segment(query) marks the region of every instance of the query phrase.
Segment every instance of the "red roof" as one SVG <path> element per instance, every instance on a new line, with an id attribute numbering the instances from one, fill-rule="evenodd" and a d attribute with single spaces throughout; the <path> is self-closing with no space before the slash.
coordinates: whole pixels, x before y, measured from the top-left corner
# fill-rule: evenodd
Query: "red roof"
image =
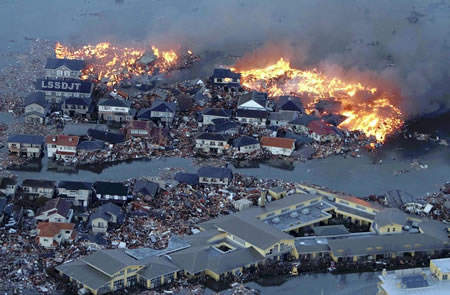
<path id="1" fill-rule="evenodd" d="M 323 121 L 321 120 L 315 120 L 310 122 L 309 122 L 307 126 L 310 131 L 319 135 L 325 135 L 336 134 L 335 130 L 329 125 Z"/>
<path id="2" fill-rule="evenodd" d="M 78 136 L 58 135 L 54 136 L 48 135 L 45 140 L 47 144 L 54 144 L 64 146 L 77 146 L 79 141 L 79 137 Z"/>
<path id="3" fill-rule="evenodd" d="M 61 151 L 56 151 L 56 154 L 65 155 L 74 155 L 77 153 L 75 152 Z"/>
<path id="4" fill-rule="evenodd" d="M 295 139 L 286 138 L 272 137 L 262 137 L 261 140 L 261 145 L 264 146 L 269 146 L 283 148 L 287 148 L 289 149 L 294 148 L 295 144 Z"/>
<path id="5" fill-rule="evenodd" d="M 43 222 L 39 222 L 37 226 L 37 228 L 39 232 L 39 236 L 42 237 L 53 237 L 58 234 L 59 234 L 61 230 L 74 230 L 74 226 L 76 226 L 72 223 L 63 223 Z"/>

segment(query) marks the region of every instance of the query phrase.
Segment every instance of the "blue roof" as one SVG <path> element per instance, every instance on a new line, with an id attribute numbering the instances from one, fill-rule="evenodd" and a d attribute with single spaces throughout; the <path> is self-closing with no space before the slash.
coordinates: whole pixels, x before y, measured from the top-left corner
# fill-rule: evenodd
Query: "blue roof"
<path id="1" fill-rule="evenodd" d="M 100 100 L 98 104 L 100 106 L 106 106 L 123 107 L 130 107 L 131 103 L 122 99 L 108 98 L 104 98 Z"/>
<path id="2" fill-rule="evenodd" d="M 48 58 L 47 57 L 47 62 L 45 68 L 48 69 L 55 69 L 61 67 L 61 66 L 65 66 L 71 70 L 76 71 L 80 71 L 85 68 L 86 64 L 85 60 L 69 59 Z"/>
<path id="3" fill-rule="evenodd" d="M 153 111 L 164 112 L 168 112 L 175 113 L 176 111 L 176 104 L 174 103 L 158 100 L 157 100 L 153 102 L 151 107 L 150 110 Z"/>
<path id="4" fill-rule="evenodd" d="M 217 133 L 224 132 L 230 130 L 239 128 L 240 126 L 240 124 L 236 122 L 226 119 L 215 119 L 213 120 L 212 120 L 214 124 L 214 129 L 213 127 L 214 132 L 219 132 Z"/>
<path id="5" fill-rule="evenodd" d="M 74 97 L 69 97 L 64 100 L 64 104 L 69 105 L 79 105 L 88 106 L 91 104 L 91 100 L 90 98 Z"/>
<path id="6" fill-rule="evenodd" d="M 150 120 L 151 118 L 151 109 L 149 108 L 142 108 L 144 109 L 140 109 L 137 114 L 137 119 L 143 119 Z"/>
<path id="7" fill-rule="evenodd" d="M 278 100 L 276 102 L 277 110 L 295 111 L 302 112 L 303 112 L 303 105 L 300 98 L 299 97 L 291 96 L 280 96 Z"/>
<path id="8" fill-rule="evenodd" d="M 235 147 L 239 147 L 251 145 L 258 144 L 259 142 L 256 138 L 247 136 L 241 136 L 241 137 L 234 139 L 232 145 Z"/>
<path id="9" fill-rule="evenodd" d="M 204 177 L 221 178 L 225 178 L 232 179 L 233 175 L 232 174 L 232 170 L 228 168 L 223 168 L 217 167 L 207 166 L 205 167 L 201 167 L 198 171 L 199 178 L 200 177 Z"/>
<path id="10" fill-rule="evenodd" d="M 58 185 L 58 188 L 63 188 L 71 190 L 88 190 L 92 189 L 93 183 L 86 182 L 72 181 L 60 181 Z"/>
<path id="11" fill-rule="evenodd" d="M 92 138 L 106 142 L 113 144 L 124 142 L 125 142 L 125 137 L 123 134 L 113 133 L 110 132 L 93 129 L 88 129 L 88 136 L 92 137 Z"/>
<path id="12" fill-rule="evenodd" d="M 12 135 L 8 137 L 8 142 L 11 143 L 15 143 L 34 144 L 43 144 L 44 142 L 44 137 L 42 136 L 36 135 L 16 134 L 17 135 Z"/>
<path id="13" fill-rule="evenodd" d="M 45 108 L 47 106 L 47 102 L 45 98 L 45 94 L 42 92 L 34 92 L 30 94 L 25 98 L 25 106 L 27 106 L 31 104 L 37 104 Z"/>
<path id="14" fill-rule="evenodd" d="M 134 186 L 133 191 L 135 193 L 140 193 L 144 195 L 155 196 L 157 193 L 159 189 L 159 185 L 157 183 L 149 181 L 143 180 L 137 180 Z"/>
<path id="15" fill-rule="evenodd" d="M 266 118 L 270 115 L 269 114 L 267 111 L 257 110 L 239 109 L 238 109 L 236 112 L 236 117 L 253 118 Z"/>
<path id="16" fill-rule="evenodd" d="M 227 141 L 227 138 L 223 135 L 215 133 L 211 133 L 205 132 L 197 136 L 196 139 L 206 140 L 223 141 Z"/>
<path id="17" fill-rule="evenodd" d="M 427 287 L 428 285 L 428 283 L 423 276 L 419 274 L 414 274 L 416 275 L 412 275 L 401 278 L 402 284 L 403 285 L 407 288 L 418 288 Z"/>
<path id="18" fill-rule="evenodd" d="M 38 79 L 35 84 L 36 90 L 43 91 L 56 91 L 60 92 L 79 93 L 83 93 L 88 94 L 92 92 L 92 83 L 86 81 L 75 79 L 58 79 L 46 78 L 44 79 Z"/>
<path id="19" fill-rule="evenodd" d="M 213 73 L 212 77 L 215 78 L 225 78 L 240 79 L 241 75 L 240 73 L 236 73 L 231 71 L 230 69 L 216 68 Z"/>
<path id="20" fill-rule="evenodd" d="M 199 178 L 197 174 L 179 172 L 175 174 L 174 179 L 180 183 L 183 183 L 191 185 L 197 185 L 199 182 Z"/>
<path id="21" fill-rule="evenodd" d="M 232 111 L 227 109 L 217 108 L 208 108 L 203 111 L 203 115 L 217 116 L 220 117 L 231 117 Z"/>
<path id="22" fill-rule="evenodd" d="M 92 141 L 83 141 L 79 143 L 77 149 L 82 150 L 91 151 L 102 150 L 105 148 L 105 144 L 104 141 L 98 140 L 94 140 Z"/>

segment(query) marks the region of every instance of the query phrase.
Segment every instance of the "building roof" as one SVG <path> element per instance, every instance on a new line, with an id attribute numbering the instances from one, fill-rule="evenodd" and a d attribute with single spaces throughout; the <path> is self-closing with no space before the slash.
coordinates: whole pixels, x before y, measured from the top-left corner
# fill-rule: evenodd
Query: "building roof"
<path id="1" fill-rule="evenodd" d="M 111 278 L 105 274 L 95 269 L 87 264 L 81 259 L 78 260 L 62 264 L 56 267 L 57 271 L 62 271 L 63 273 L 77 281 L 79 281 L 91 288 L 95 290 L 99 289 L 105 285 L 110 282 Z"/>
<path id="2" fill-rule="evenodd" d="M 69 97 L 65 99 L 64 102 L 65 105 L 75 105 L 86 106 L 86 107 L 90 105 L 91 104 L 91 100 L 90 98 L 78 97 Z"/>
<path id="3" fill-rule="evenodd" d="M 111 221 L 112 215 L 116 216 L 117 218 L 117 223 L 119 224 L 123 222 L 123 218 L 124 218 L 122 211 L 122 209 L 118 206 L 111 202 L 106 202 L 108 203 L 103 204 L 95 209 L 94 213 L 92 213 L 89 220 L 89 224 L 91 224 L 93 219 L 100 218 L 101 218 L 109 222 Z"/>
<path id="4" fill-rule="evenodd" d="M 450 273 L 450 258 L 443 258 L 439 259 L 432 259 L 431 261 L 435 266 L 439 268 L 442 273 Z"/>
<path id="5" fill-rule="evenodd" d="M 269 115 L 268 111 L 258 110 L 242 109 L 238 109 L 236 112 L 236 117 L 239 118 L 250 118 L 267 119 Z"/>
<path id="6" fill-rule="evenodd" d="M 339 114 L 329 114 L 322 117 L 322 120 L 328 124 L 330 124 L 336 126 L 337 126 L 347 119 L 347 117 Z"/>
<path id="7" fill-rule="evenodd" d="M 259 144 L 259 142 L 256 138 L 248 136 L 242 136 L 233 140 L 232 146 L 237 147 L 237 148 L 245 146 Z"/>
<path id="8" fill-rule="evenodd" d="M 119 107 L 123 107 L 130 108 L 131 104 L 131 103 L 127 101 L 122 99 L 108 98 L 103 98 L 102 100 L 101 98 L 98 104 L 100 106 L 104 106 Z"/>
<path id="9" fill-rule="evenodd" d="M 56 213 L 64 217 L 67 217 L 73 204 L 69 201 L 65 200 L 61 198 L 54 198 L 56 199 L 51 199 L 47 201 L 43 207 L 39 208 L 38 215 L 51 210 L 55 210 L 55 214 Z"/>
<path id="10" fill-rule="evenodd" d="M 77 149 L 79 150 L 92 151 L 101 150 L 105 149 L 105 142 L 100 140 L 95 140 L 91 141 L 83 141 L 79 143 Z"/>
<path id="11" fill-rule="evenodd" d="M 215 116 L 219 117 L 223 117 L 227 118 L 231 117 L 232 113 L 232 111 L 227 109 L 219 108 L 208 108 L 203 111 L 203 115 Z"/>
<path id="12" fill-rule="evenodd" d="M 221 118 L 217 118 L 212 120 L 213 124 L 214 124 L 212 128 L 213 131 L 219 133 L 225 133 L 226 131 L 230 131 L 239 129 L 240 125 L 240 124 L 234 121 L 232 121 L 228 119 Z"/>
<path id="13" fill-rule="evenodd" d="M 128 196 L 128 187 L 123 184 L 124 183 L 116 182 L 109 182 L 99 181 L 94 183 L 94 189 L 97 194 L 106 195 Z"/>
<path id="14" fill-rule="evenodd" d="M 147 265 L 143 269 L 139 271 L 139 275 L 142 277 L 146 278 L 148 280 L 155 278 L 157 278 L 163 275 L 176 272 L 180 270 L 180 268 L 174 264 L 165 257 L 164 256 L 160 257 L 156 256 L 151 258 L 146 261 Z"/>
<path id="15" fill-rule="evenodd" d="M 196 139 L 205 140 L 223 141 L 225 142 L 228 140 L 227 137 L 221 134 L 213 133 L 204 132 L 197 136 Z"/>
<path id="16" fill-rule="evenodd" d="M 292 125 L 307 126 L 310 122 L 315 120 L 319 120 L 316 116 L 304 114 L 303 114 L 289 123 Z"/>
<path id="17" fill-rule="evenodd" d="M 197 175 L 199 174 L 178 172 L 178 173 L 175 174 L 174 179 L 180 183 L 183 183 L 191 185 L 197 185 L 199 182 L 199 176 Z"/>
<path id="18" fill-rule="evenodd" d="M 58 79 L 47 78 L 43 79 L 38 79 L 35 84 L 35 89 L 41 91 L 53 91 L 64 92 L 79 93 L 90 94 L 92 91 L 92 83 L 84 80 L 72 79 Z M 73 85 L 80 85 L 77 87 L 70 87 Z M 50 87 L 50 82 L 54 86 Z M 67 84 L 69 86 L 63 86 Z"/>
<path id="19" fill-rule="evenodd" d="M 342 235 L 350 233 L 344 225 L 329 225 L 327 226 L 314 226 L 312 229 L 315 235 L 317 236 L 321 236 Z"/>
<path id="20" fill-rule="evenodd" d="M 123 134 L 115 133 L 104 131 L 93 129 L 88 129 L 88 136 L 89 136 L 97 140 L 98 140 L 112 144 L 116 144 L 118 143 L 125 142 L 126 138 Z"/>
<path id="21" fill-rule="evenodd" d="M 78 145 L 79 141 L 79 137 L 78 136 L 58 135 L 54 136 L 52 135 L 48 135 L 45 140 L 46 144 L 51 144 L 63 146 L 68 146 L 75 147 Z"/>
<path id="22" fill-rule="evenodd" d="M 152 122 L 154 121 L 148 121 L 134 120 L 130 120 L 125 127 L 127 129 L 149 129 L 156 126 L 157 125 Z"/>
<path id="23" fill-rule="evenodd" d="M 227 178 L 231 180 L 233 178 L 233 174 L 231 169 L 227 168 L 216 167 L 206 166 L 207 167 L 203 167 L 199 168 L 198 172 L 198 176 L 201 177 L 220 178 Z"/>
<path id="24" fill-rule="evenodd" d="M 388 225 L 394 224 L 405 225 L 408 220 L 408 216 L 402 211 L 396 208 L 387 208 L 378 212 L 375 217 L 374 222 L 378 227 L 382 227 Z"/>
<path id="25" fill-rule="evenodd" d="M 86 65 L 86 63 L 84 60 L 70 59 L 49 58 L 48 58 L 47 59 L 45 69 L 56 69 L 62 66 L 64 66 L 73 71 L 80 71 L 84 69 Z"/>
<path id="26" fill-rule="evenodd" d="M 53 237 L 58 234 L 59 234 L 61 230 L 74 230 L 75 225 L 72 223 L 64 223 L 44 222 L 39 222 L 37 226 L 39 233 L 38 235 L 41 237 Z"/>
<path id="27" fill-rule="evenodd" d="M 117 249 L 113 250 L 100 250 L 90 255 L 81 259 L 86 263 L 94 267 L 111 276 L 120 271 L 124 268 L 131 265 L 140 265 L 139 261 L 129 256 L 121 249 Z"/>
<path id="28" fill-rule="evenodd" d="M 139 119 L 143 119 L 150 120 L 151 118 L 151 109 L 149 108 L 142 108 L 144 109 L 140 109 L 137 113 L 137 118 Z"/>
<path id="29" fill-rule="evenodd" d="M 58 188 L 64 188 L 70 190 L 91 190 L 93 185 L 94 184 L 89 182 L 71 181 L 60 181 L 58 185 Z"/>
<path id="30" fill-rule="evenodd" d="M 301 98 L 293 96 L 279 96 L 279 97 L 276 101 L 276 110 L 279 111 L 281 110 L 286 111 L 290 111 L 303 112 L 304 110 Z"/>
<path id="31" fill-rule="evenodd" d="M 269 115 L 269 120 L 274 121 L 281 121 L 290 122 L 297 118 L 298 114 L 297 112 L 291 111 L 283 111 L 281 112 L 270 112 Z"/>
<path id="32" fill-rule="evenodd" d="M 22 186 L 37 187 L 50 188 L 54 188 L 55 186 L 55 182 L 53 181 L 46 180 L 30 179 L 26 179 L 22 181 Z"/>
<path id="33" fill-rule="evenodd" d="M 8 185 L 16 185 L 16 183 L 17 183 L 15 179 L 11 177 L 0 177 L 0 188 L 4 189 Z"/>
<path id="34" fill-rule="evenodd" d="M 45 98 L 45 94 L 42 92 L 34 92 L 30 94 L 25 98 L 25 102 L 24 105 L 27 106 L 33 104 L 37 104 L 45 108 L 47 105 L 48 104 Z"/>
<path id="35" fill-rule="evenodd" d="M 288 138 L 272 137 L 262 137 L 261 140 L 261 146 L 266 146 L 284 148 L 291 149 L 295 147 L 295 140 L 293 139 Z"/>
<path id="36" fill-rule="evenodd" d="M 240 106 L 250 101 L 254 101 L 255 102 L 259 105 L 264 108 L 266 107 L 267 99 L 267 93 L 254 91 L 251 91 L 251 92 L 241 95 L 238 102 L 238 106 Z"/>
<path id="37" fill-rule="evenodd" d="M 331 99 L 329 100 L 321 100 L 315 104 L 315 108 L 320 112 L 333 113 L 338 112 L 341 107 L 341 102 Z"/>
<path id="38" fill-rule="evenodd" d="M 44 138 L 43 136 L 35 135 L 17 134 L 13 134 L 8 137 L 8 143 L 12 143 L 31 144 L 40 145 L 44 143 Z"/>
<path id="39" fill-rule="evenodd" d="M 155 100 L 152 104 L 150 111 L 165 112 L 175 113 L 176 111 L 176 104 L 174 103 L 164 101 L 160 100 Z"/>
<path id="40" fill-rule="evenodd" d="M 7 204 L 7 198 L 3 197 L 0 197 L 0 216 L 2 216 L 4 212 L 4 210 Z"/>
<path id="41" fill-rule="evenodd" d="M 150 196 L 154 197 L 157 193 L 159 189 L 159 184 L 158 184 L 154 182 L 143 180 L 137 180 L 135 184 L 134 185 L 133 192 L 136 193 L 141 193 L 141 194 Z"/>
<path id="42" fill-rule="evenodd" d="M 307 126 L 310 131 L 319 135 L 327 135 L 336 134 L 335 130 L 329 125 L 324 122 L 325 121 L 319 120 L 312 120 L 314 121 L 310 121 Z"/>
<path id="43" fill-rule="evenodd" d="M 212 77 L 215 78 L 225 78 L 240 79 L 241 75 L 242 74 L 233 72 L 229 69 L 219 68 L 215 68 L 217 69 L 214 69 Z"/>

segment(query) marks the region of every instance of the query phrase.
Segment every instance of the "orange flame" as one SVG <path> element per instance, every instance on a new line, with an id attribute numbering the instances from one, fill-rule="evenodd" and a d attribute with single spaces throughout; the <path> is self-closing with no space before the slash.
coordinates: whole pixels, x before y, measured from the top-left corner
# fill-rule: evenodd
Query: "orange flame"
<path id="1" fill-rule="evenodd" d="M 359 130 L 363 132 L 368 136 L 374 136 L 378 142 L 383 142 L 388 134 L 395 132 L 403 125 L 402 114 L 399 108 L 392 103 L 394 97 L 387 93 L 378 93 L 377 89 L 366 86 L 360 83 L 347 83 L 335 77 L 328 77 L 316 70 L 302 70 L 291 68 L 289 61 L 280 58 L 277 62 L 266 67 L 240 71 L 242 85 L 251 89 L 268 92 L 269 96 L 292 95 L 307 95 L 313 98 L 311 102 L 306 106 L 308 112 L 312 112 L 316 103 L 322 99 L 329 99 L 337 101 L 341 103 L 340 114 L 347 118 L 338 126 L 350 130 Z M 358 97 L 357 93 L 368 93 L 371 99 L 365 100 Z M 230 68 L 237 73 L 237 68 Z"/>
<path id="2" fill-rule="evenodd" d="M 160 72 L 167 72 L 173 69 L 177 62 L 178 57 L 174 50 L 165 51 L 161 51 L 156 47 L 152 45 L 152 52 L 156 59 L 147 65 L 139 63 L 139 59 L 143 57 L 146 51 L 145 49 L 139 48 L 118 47 L 106 42 L 99 43 L 95 45 L 86 45 L 78 49 L 72 48 L 64 45 L 58 42 L 55 47 L 55 53 L 57 58 L 77 59 L 82 59 L 88 61 L 88 65 L 83 71 L 81 79 L 86 79 L 91 78 L 97 80 L 107 79 L 107 86 L 115 85 L 124 79 L 145 74 L 153 75 L 157 69 Z"/>

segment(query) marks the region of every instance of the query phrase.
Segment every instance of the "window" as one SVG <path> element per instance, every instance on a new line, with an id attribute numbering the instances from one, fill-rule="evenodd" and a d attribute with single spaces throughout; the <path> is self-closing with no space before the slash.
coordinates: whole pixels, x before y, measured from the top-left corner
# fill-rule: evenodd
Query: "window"
<path id="1" fill-rule="evenodd" d="M 127 286 L 132 286 L 136 285 L 137 281 L 137 277 L 138 276 L 134 275 L 127 278 Z"/>
<path id="2" fill-rule="evenodd" d="M 66 234 L 70 234 L 70 231 L 68 230 L 65 231 Z"/>
<path id="3" fill-rule="evenodd" d="M 395 226 L 392 230 L 394 233 L 396 230 Z"/>
<path id="4" fill-rule="evenodd" d="M 446 274 L 444 274 L 442 279 L 444 280 L 448 280 L 448 275 Z"/>
<path id="5" fill-rule="evenodd" d="M 57 76 L 62 76 L 63 74 L 62 70 L 57 70 L 56 73 Z"/>
<path id="6" fill-rule="evenodd" d="M 387 232 L 390 232 L 390 228 L 387 228 Z"/>
<path id="7" fill-rule="evenodd" d="M 161 279 L 159 276 L 158 278 L 152 279 L 151 282 L 151 287 L 156 288 L 154 287 L 159 287 L 161 284 Z"/>
<path id="8" fill-rule="evenodd" d="M 123 288 L 124 286 L 124 280 L 122 279 L 120 280 L 114 281 L 113 286 L 114 286 L 114 290 L 118 290 Z"/>
<path id="9" fill-rule="evenodd" d="M 69 77 L 70 77 L 70 71 L 64 71 L 64 76 Z"/>
<path id="10" fill-rule="evenodd" d="M 174 279 L 174 273 L 169 273 L 171 274 L 165 275 L 165 282 L 168 283 L 172 282 Z"/>

